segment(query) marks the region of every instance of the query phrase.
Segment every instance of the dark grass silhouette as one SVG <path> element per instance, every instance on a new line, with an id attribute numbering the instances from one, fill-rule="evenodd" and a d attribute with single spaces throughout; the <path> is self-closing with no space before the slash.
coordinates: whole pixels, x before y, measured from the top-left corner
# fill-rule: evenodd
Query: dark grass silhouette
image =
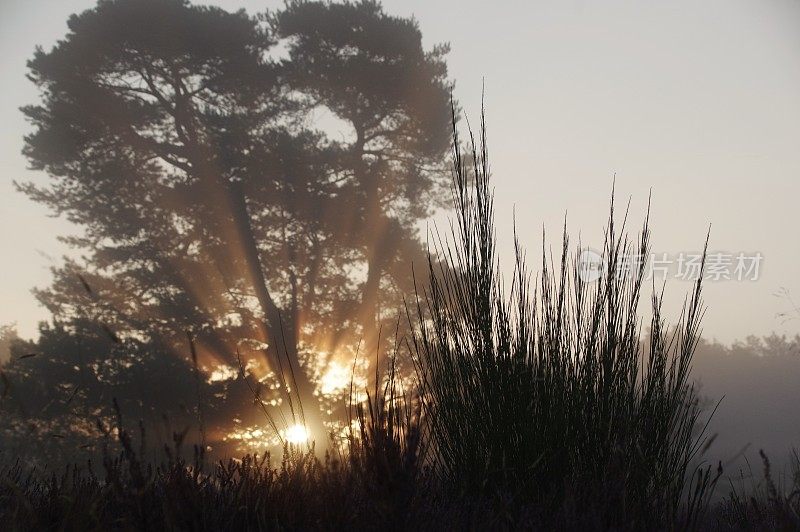
<path id="1" fill-rule="evenodd" d="M 516 265 L 510 292 L 506 293 L 495 249 L 494 215 L 485 127 L 482 119 L 479 142 L 471 138 L 470 164 L 462 152 L 454 121 L 454 209 L 458 216 L 448 243 L 436 235 L 434 248 L 441 262 L 429 261 L 431 283 L 416 301 L 418 327 L 412 341 L 428 423 L 435 448 L 432 459 L 434 473 L 461 493 L 528 503 L 537 522 L 570 526 L 654 528 L 697 518 L 712 479 L 708 468 L 691 472 L 690 466 L 704 442 L 696 394 L 688 377 L 702 314 L 700 279 L 685 305 L 680 325 L 670 333 L 661 315 L 661 296 L 654 292 L 648 349 L 642 350 L 641 319 L 636 312 L 647 264 L 627 262 L 633 257 L 646 257 L 650 248 L 647 218 L 635 243 L 616 232 L 613 200 L 601 260 L 606 269 L 594 283 L 586 281 L 577 255 L 572 258 L 565 229 L 558 266 L 545 251 L 538 283 L 532 284 L 520 245 L 516 243 Z M 689 481 L 695 483 L 687 504 L 681 505 Z"/>
<path id="2" fill-rule="evenodd" d="M 800 455 L 796 449 L 791 452 L 789 474 L 776 479 L 769 459 L 763 451 L 759 452 L 763 466 L 763 474 L 760 480 L 753 473 L 752 467 L 748 468 L 747 475 L 742 471 L 736 479 L 729 480 L 729 493 L 715 508 L 716 524 L 721 528 L 737 530 L 800 530 Z"/>
<path id="3" fill-rule="evenodd" d="M 579 259 L 570 256 L 566 230 L 557 267 L 545 252 L 540 277 L 534 285 L 527 272 L 523 252 L 517 244 L 516 271 L 509 291 L 505 290 L 495 249 L 494 218 L 484 123 L 467 159 L 454 128 L 453 199 L 457 214 L 449 243 L 438 236 L 429 264 L 430 280 L 406 311 L 414 331 L 408 341 L 418 373 L 415 389 L 406 390 L 400 385 L 392 356 L 384 378 L 377 378 L 364 403 L 351 398 L 347 410 L 352 429 L 346 441 L 319 459 L 311 449 L 285 446 L 279 461 L 265 455 L 205 464 L 201 445 L 184 459 L 180 434 L 157 463 L 145 458 L 144 431 L 134 438 L 118 409 L 114 427 L 105 427 L 104 474 L 96 475 L 91 467 L 74 466 L 59 474 L 30 470 L 18 463 L 0 470 L 0 521 L 15 529 L 193 529 L 449 529 L 480 528 L 683 529 L 720 521 L 705 513 L 717 476 L 711 466 L 692 467 L 706 440 L 690 372 L 702 314 L 701 281 L 694 286 L 677 327 L 669 330 L 660 313 L 661 295 L 654 294 L 650 335 L 643 341 L 637 309 L 644 278 L 644 264 L 636 264 L 627 275 L 617 275 L 629 255 L 646 256 L 650 245 L 647 219 L 634 243 L 615 227 L 613 204 L 602 255 L 607 269 L 595 283 L 583 280 Z"/>

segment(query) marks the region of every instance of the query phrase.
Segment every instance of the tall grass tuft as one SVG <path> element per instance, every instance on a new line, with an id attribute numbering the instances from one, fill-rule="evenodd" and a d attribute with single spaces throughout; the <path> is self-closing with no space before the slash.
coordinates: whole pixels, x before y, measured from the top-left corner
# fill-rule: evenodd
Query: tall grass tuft
<path id="1" fill-rule="evenodd" d="M 388 375 L 380 376 L 378 360 L 372 391 L 365 389 L 366 399 L 359 401 L 355 399 L 351 383 L 348 411 L 349 426 L 347 453 L 350 468 L 361 486 L 371 494 L 371 504 L 377 521 L 392 522 L 396 527 L 406 523 L 412 512 L 412 505 L 420 503 L 419 498 L 426 482 L 423 463 L 426 452 L 426 443 L 421 424 L 421 407 L 414 390 L 408 391 L 403 388 L 397 373 L 397 340 L 395 354 L 388 358 Z"/>
<path id="2" fill-rule="evenodd" d="M 470 132 L 471 154 L 463 153 L 453 111 L 453 206 L 457 217 L 446 239 L 436 232 L 429 262 L 430 285 L 420 290 L 408 316 L 417 324 L 410 341 L 431 439 L 433 467 L 442 482 L 472 496 L 514 500 L 517 508 L 529 503 L 540 519 L 555 519 L 574 526 L 576 517 L 591 525 L 647 527 L 677 522 L 682 505 L 685 518 L 697 511 L 712 480 L 708 470 L 698 472 L 692 491 L 686 489 L 691 476 L 690 465 L 703 443 L 696 392 L 689 379 L 693 352 L 698 342 L 702 313 L 701 288 L 702 270 L 687 299 L 677 328 L 667 328 L 661 313 L 662 294 L 654 290 L 649 335 L 645 340 L 637 311 L 646 271 L 646 258 L 650 249 L 649 212 L 635 241 L 616 228 L 613 198 L 601 258 L 605 267 L 597 280 L 587 279 L 578 255 L 570 252 L 565 228 L 558 263 L 544 249 L 540 276 L 534 281 L 528 272 L 524 253 L 515 237 L 516 261 L 510 289 L 505 287 L 496 248 L 493 201 L 484 116 L 478 142 Z"/>

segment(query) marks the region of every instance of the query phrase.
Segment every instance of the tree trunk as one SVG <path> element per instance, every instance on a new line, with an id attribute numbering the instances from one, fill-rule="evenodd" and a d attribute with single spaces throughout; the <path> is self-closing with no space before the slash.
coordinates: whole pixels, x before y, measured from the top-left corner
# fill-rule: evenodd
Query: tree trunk
<path id="1" fill-rule="evenodd" d="M 385 251 L 382 244 L 386 234 L 387 220 L 383 214 L 380 202 L 380 192 L 377 177 L 370 175 L 363 157 L 364 141 L 360 128 L 357 128 L 357 140 L 354 146 L 355 168 L 355 177 L 365 194 L 364 244 L 367 263 L 367 278 L 363 286 L 358 318 L 362 328 L 365 355 L 370 359 L 378 353 L 379 347 L 378 343 L 379 329 L 378 323 L 380 282 L 382 277 Z"/>
<path id="2" fill-rule="evenodd" d="M 297 324 L 282 316 L 280 310 L 270 295 L 247 208 L 245 196 L 238 183 L 231 183 L 226 187 L 231 209 L 251 283 L 265 318 L 261 324 L 264 336 L 271 345 L 274 358 L 272 366 L 276 372 L 283 370 L 282 380 L 292 389 L 294 398 L 285 390 L 285 400 L 291 405 L 299 422 L 304 423 L 315 445 L 316 451 L 323 453 L 329 448 L 328 433 L 324 426 L 321 405 L 318 396 L 314 394 L 314 385 L 307 372 L 300 364 L 297 346 Z M 300 403 L 299 408 L 297 402 L 298 398 Z"/>

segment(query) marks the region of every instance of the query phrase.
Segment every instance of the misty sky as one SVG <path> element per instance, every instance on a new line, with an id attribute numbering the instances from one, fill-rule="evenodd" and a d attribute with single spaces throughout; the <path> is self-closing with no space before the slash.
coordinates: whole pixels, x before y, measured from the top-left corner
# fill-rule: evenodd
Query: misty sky
<path id="1" fill-rule="evenodd" d="M 457 97 L 475 123 L 480 109 L 481 85 L 485 79 L 490 148 L 503 250 L 509 252 L 512 209 L 516 209 L 518 232 L 534 258 L 540 248 L 542 223 L 557 238 L 565 211 L 574 237 L 580 230 L 584 244 L 600 246 L 614 173 L 620 201 L 632 196 L 632 220 L 638 229 L 652 187 L 653 251 L 673 256 L 699 251 L 711 223 L 711 250 L 729 253 L 761 253 L 760 280 L 707 282 L 705 334 L 727 342 L 752 334 L 800 332 L 800 318 L 788 322 L 776 316 L 790 305 L 774 294 L 784 287 L 800 302 L 800 240 L 797 235 L 800 188 L 800 2 L 795 0 L 634 1 L 562 1 L 504 2 L 395 0 L 383 2 L 388 13 L 418 18 L 427 47 L 448 40 L 453 49 L 447 58 Z M 0 324 L 16 322 L 23 337 L 35 334 L 36 322 L 47 317 L 29 290 L 50 283 L 49 269 L 67 250 L 55 237 L 73 231 L 66 222 L 48 217 L 45 210 L 13 190 L 12 180 L 42 179 L 28 170 L 20 152 L 27 125 L 17 107 L 37 101 L 33 85 L 25 79 L 25 64 L 37 44 L 48 47 L 65 34 L 67 15 L 94 6 L 92 0 L 1 0 L 0 9 L 0 247 L 4 255 L 0 269 Z M 221 0 L 213 3 L 232 10 L 243 6 L 251 13 L 281 4 L 273 1 Z M 672 280 L 667 287 L 671 302 L 679 301 L 690 285 Z"/>

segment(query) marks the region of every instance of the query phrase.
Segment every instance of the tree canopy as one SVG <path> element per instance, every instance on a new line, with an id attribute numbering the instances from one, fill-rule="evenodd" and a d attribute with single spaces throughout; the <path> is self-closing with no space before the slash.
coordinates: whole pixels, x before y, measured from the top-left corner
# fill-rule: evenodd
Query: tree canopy
<path id="1" fill-rule="evenodd" d="M 416 21 L 387 15 L 377 3 L 290 2 L 281 10 L 258 16 L 193 5 L 181 0 L 101 0 L 96 7 L 68 19 L 69 33 L 49 51 L 38 49 L 29 63 L 30 79 L 40 88 L 41 103 L 22 109 L 35 128 L 25 139 L 25 153 L 34 168 L 48 173 L 47 184 L 24 183 L 19 186 L 28 196 L 82 227 L 82 235 L 66 239 L 82 255 L 56 269 L 54 284 L 37 295 L 52 312 L 55 327 L 73 336 L 86 328 L 77 323 L 101 325 L 122 344 L 139 351 L 151 345 L 186 360 L 192 343 L 204 367 L 235 366 L 239 355 L 262 364 L 260 373 L 248 365 L 255 379 L 275 378 L 301 398 L 305 420 L 320 435 L 323 415 L 315 380 L 333 352 L 362 338 L 377 349 L 377 329 L 390 315 L 380 309 L 397 309 L 412 286 L 410 262 L 425 255 L 415 225 L 437 206 L 435 193 L 445 177 L 440 164 L 449 141 L 449 91 L 443 45 L 425 52 Z M 314 125 L 313 116 L 322 108 L 352 126 L 352 138 L 336 138 Z M 274 53 L 281 46 L 288 47 L 288 58 Z"/>

